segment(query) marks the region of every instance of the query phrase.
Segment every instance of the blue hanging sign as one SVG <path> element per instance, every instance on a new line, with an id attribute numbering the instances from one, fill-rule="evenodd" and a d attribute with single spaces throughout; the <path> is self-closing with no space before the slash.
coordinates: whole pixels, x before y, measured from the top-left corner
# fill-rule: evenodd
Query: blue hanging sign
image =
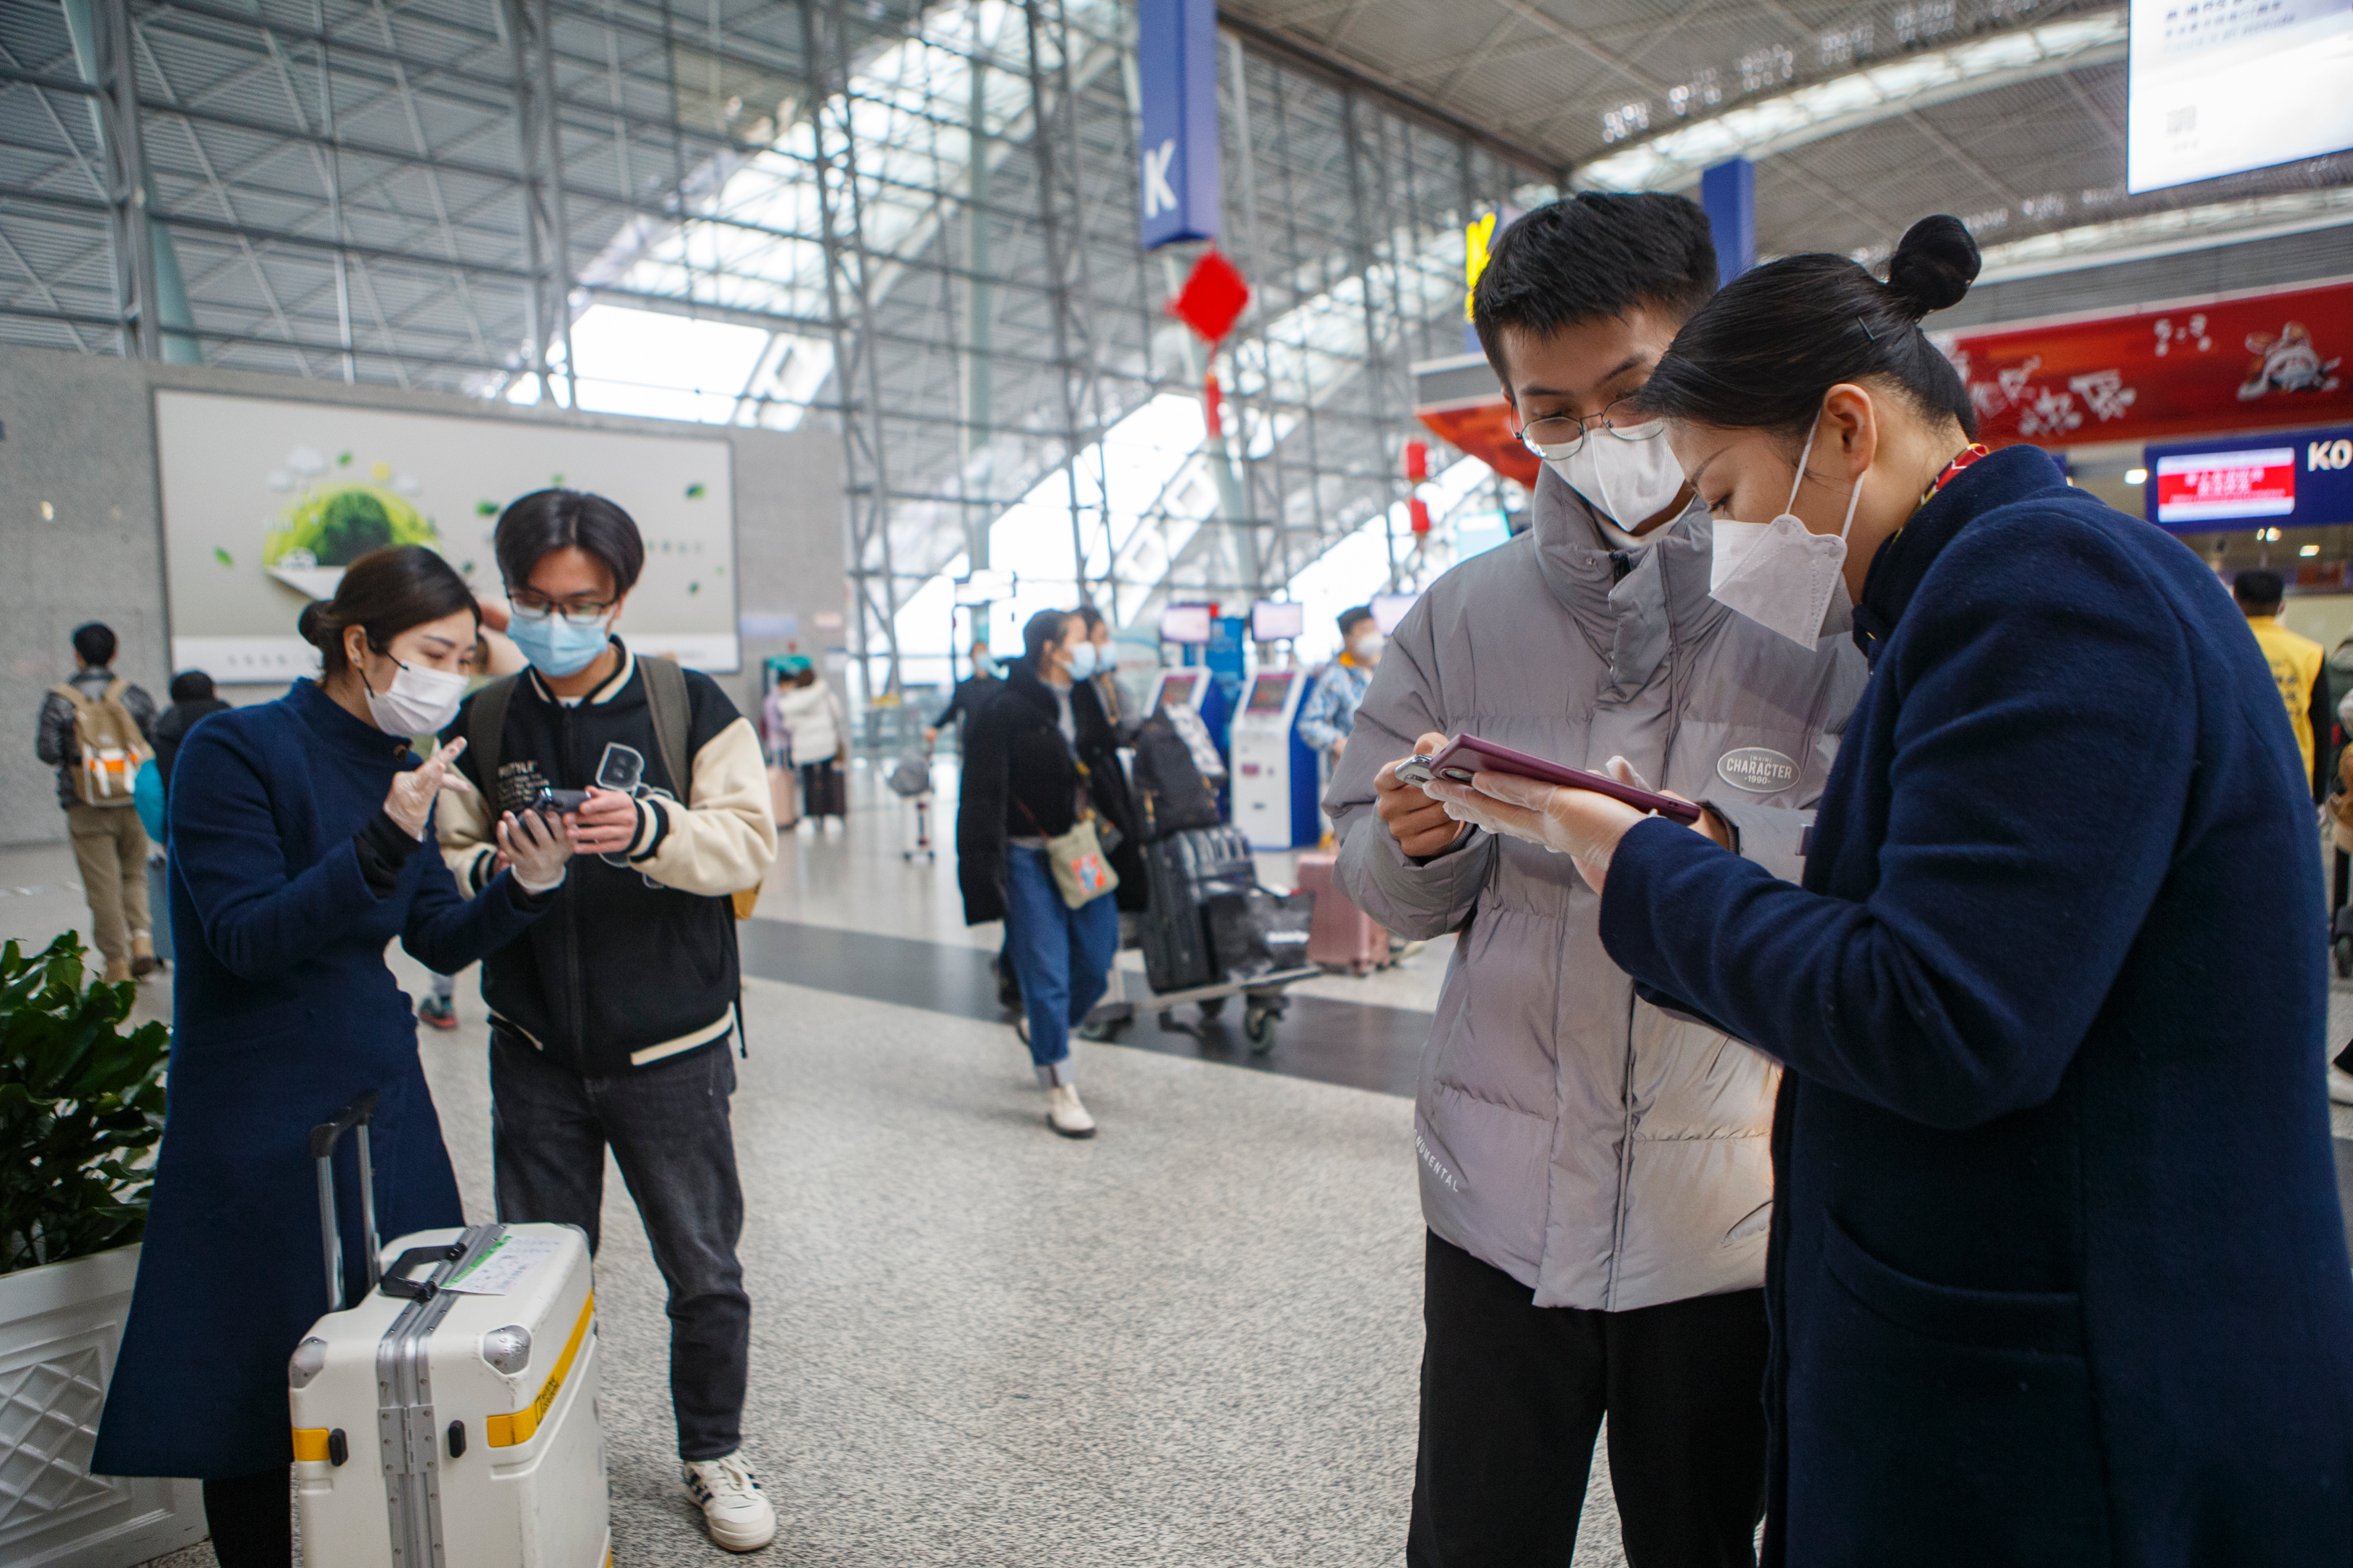
<path id="1" fill-rule="evenodd" d="M 1137 0 L 1137 58 L 1140 100 L 1139 183 L 1142 246 L 1148 250 L 1172 243 L 1216 238 L 1219 232 L 1219 163 L 1215 0 Z"/>

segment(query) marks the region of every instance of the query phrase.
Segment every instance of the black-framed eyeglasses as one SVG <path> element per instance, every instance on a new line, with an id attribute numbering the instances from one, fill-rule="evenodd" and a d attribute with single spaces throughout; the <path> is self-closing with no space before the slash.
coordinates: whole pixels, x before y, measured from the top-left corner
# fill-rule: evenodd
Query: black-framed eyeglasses
<path id="1" fill-rule="evenodd" d="M 1525 422 L 1517 433 L 1522 445 L 1542 459 L 1559 460 L 1577 454 L 1589 436 L 1596 428 L 1617 439 L 1631 443 L 1657 439 L 1665 433 L 1663 420 L 1630 420 L 1633 394 L 1614 400 L 1596 416 L 1559 414 Z"/>
<path id="2" fill-rule="evenodd" d="M 512 613 L 515 618 L 529 624 L 543 624 L 558 615 L 568 626 L 582 629 L 591 628 L 600 624 L 612 611 L 613 603 L 575 599 L 557 603 L 528 590 L 510 592 L 509 597 Z"/>

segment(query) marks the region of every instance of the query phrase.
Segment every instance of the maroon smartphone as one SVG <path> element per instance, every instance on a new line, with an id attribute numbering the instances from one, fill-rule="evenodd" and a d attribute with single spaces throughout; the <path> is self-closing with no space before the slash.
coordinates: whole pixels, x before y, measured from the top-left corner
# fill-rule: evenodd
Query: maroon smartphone
<path id="1" fill-rule="evenodd" d="M 1467 784 L 1479 771 L 1504 773 L 1556 785 L 1594 791 L 1637 808 L 1688 824 L 1698 821 L 1703 808 L 1693 803 L 1628 785 L 1600 773 L 1564 766 L 1467 734 L 1454 736 L 1435 755 L 1409 759 L 1398 764 L 1395 776 L 1407 784 L 1420 784 L 1439 776 Z"/>

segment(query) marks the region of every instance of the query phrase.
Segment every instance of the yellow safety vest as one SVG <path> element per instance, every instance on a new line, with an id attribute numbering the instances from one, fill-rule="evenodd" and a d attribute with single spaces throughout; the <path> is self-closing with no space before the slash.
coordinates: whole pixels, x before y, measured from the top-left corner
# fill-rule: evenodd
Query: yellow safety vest
<path id="1" fill-rule="evenodd" d="M 2311 728 L 2310 712 L 2314 686 L 2319 677 L 2325 655 L 2321 645 L 2286 628 L 2276 616 L 2249 616 L 2249 624 L 2270 667 L 2284 702 L 2302 755 L 2306 775 L 2309 779 L 2314 764 L 2316 738 Z"/>

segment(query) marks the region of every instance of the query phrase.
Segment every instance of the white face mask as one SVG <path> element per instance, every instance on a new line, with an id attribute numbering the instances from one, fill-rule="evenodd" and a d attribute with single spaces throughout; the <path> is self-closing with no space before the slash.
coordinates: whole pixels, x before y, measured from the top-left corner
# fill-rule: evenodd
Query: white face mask
<path id="1" fill-rule="evenodd" d="M 1377 632 L 1354 638 L 1347 645 L 1347 650 L 1353 659 L 1360 666 L 1369 666 L 1377 662 L 1385 646 L 1386 639 Z"/>
<path id="2" fill-rule="evenodd" d="M 1861 477 L 1856 477 L 1841 531 L 1836 537 L 1813 534 L 1788 508 L 1769 524 L 1720 521 L 1715 523 L 1710 595 L 1733 610 L 1804 647 L 1812 647 L 1820 637 L 1840 630 L 1852 622 L 1841 577 L 1848 537 L 1859 501 Z M 1788 502 L 1790 508 L 1802 483 L 1820 417 L 1819 414 L 1801 455 Z M 1832 616 L 1833 599 L 1839 601 L 1840 612 Z"/>
<path id="3" fill-rule="evenodd" d="M 1652 432 L 1636 440 L 1598 430 L 1590 433 L 1572 453 L 1558 445 L 1540 448 L 1549 468 L 1606 518 L 1630 532 L 1667 508 L 1684 486 L 1684 476 L 1663 433 L 1663 424 L 1630 426 L 1630 433 Z"/>
<path id="4" fill-rule="evenodd" d="M 468 679 L 464 674 L 442 672 L 399 664 L 385 691 L 379 693 L 362 676 L 372 721 L 387 734 L 410 738 L 440 731 L 454 718 L 467 691 Z"/>

